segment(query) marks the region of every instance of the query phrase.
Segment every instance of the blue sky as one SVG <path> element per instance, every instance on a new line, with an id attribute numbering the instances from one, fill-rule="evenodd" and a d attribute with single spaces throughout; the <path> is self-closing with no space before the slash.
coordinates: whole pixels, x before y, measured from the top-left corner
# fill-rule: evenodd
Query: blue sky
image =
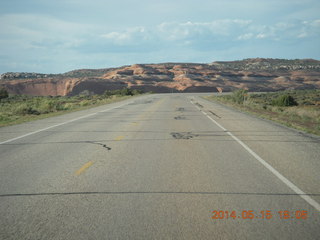
<path id="1" fill-rule="evenodd" d="M 254 57 L 281 58 L 293 59 L 298 58 L 309 58 L 320 59 L 320 0 L 314 0 L 138 0 L 4 0 L 0 0 L 0 73 L 11 71 L 22 72 L 60 73 L 76 69 L 87 68 L 106 68 L 138 63 L 183 62 L 193 62 L 206 63 L 222 60 L 237 60 Z"/>

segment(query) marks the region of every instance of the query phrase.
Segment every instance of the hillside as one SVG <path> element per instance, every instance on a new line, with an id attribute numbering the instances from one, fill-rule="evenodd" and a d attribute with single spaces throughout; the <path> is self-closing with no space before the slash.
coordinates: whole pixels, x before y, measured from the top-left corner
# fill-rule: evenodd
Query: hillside
<path id="1" fill-rule="evenodd" d="M 297 60 L 269 59 L 257 58 L 255 59 L 247 59 L 239 61 L 215 62 L 208 64 L 186 63 L 139 64 L 117 68 L 95 69 L 84 69 L 71 71 L 63 74 L 16 73 L 6 73 L 1 75 L 0 85 L 5 87 L 10 93 L 17 94 L 64 96 L 78 94 L 85 90 L 98 94 L 102 93 L 106 90 L 112 90 L 127 87 L 145 91 L 164 92 L 180 91 L 183 92 L 196 92 L 217 91 L 217 87 L 225 91 L 231 91 L 238 88 L 248 89 L 251 91 L 275 91 L 287 89 L 315 89 L 320 88 L 320 61 L 309 59 Z"/>

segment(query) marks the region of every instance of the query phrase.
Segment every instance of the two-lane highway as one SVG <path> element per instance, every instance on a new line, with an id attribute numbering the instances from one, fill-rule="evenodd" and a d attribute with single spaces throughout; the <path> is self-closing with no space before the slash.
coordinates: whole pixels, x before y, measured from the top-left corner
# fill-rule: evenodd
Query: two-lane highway
<path id="1" fill-rule="evenodd" d="M 41 120 L 8 127 L 0 128 L 0 239 L 320 239 L 320 138 L 309 136 L 268 121 L 262 120 L 203 99 L 197 94 L 156 94 L 131 99 L 121 102 Z"/>

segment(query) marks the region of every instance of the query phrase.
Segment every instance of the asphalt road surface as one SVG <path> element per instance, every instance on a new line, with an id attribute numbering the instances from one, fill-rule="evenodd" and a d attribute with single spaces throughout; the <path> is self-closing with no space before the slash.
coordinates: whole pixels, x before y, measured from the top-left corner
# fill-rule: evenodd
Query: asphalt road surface
<path id="1" fill-rule="evenodd" d="M 121 102 L 9 127 L 0 128 L 0 239 L 288 239 L 320 239 L 320 138 L 310 136 L 268 121 L 262 120 L 203 99 L 199 94 L 156 94 L 134 98 Z"/>

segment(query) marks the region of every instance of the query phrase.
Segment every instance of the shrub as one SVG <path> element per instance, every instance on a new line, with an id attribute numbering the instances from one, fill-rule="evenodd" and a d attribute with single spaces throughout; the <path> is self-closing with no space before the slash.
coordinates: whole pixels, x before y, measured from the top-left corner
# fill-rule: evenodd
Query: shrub
<path id="1" fill-rule="evenodd" d="M 105 96 L 108 97 L 112 96 L 112 94 L 113 96 L 112 91 L 108 90 L 107 89 L 104 93 Z"/>
<path id="2" fill-rule="evenodd" d="M 40 113 L 39 111 L 35 109 L 30 106 L 24 105 L 26 104 L 22 104 L 16 108 L 14 112 L 19 115 L 39 115 Z"/>
<path id="3" fill-rule="evenodd" d="M 90 90 L 84 90 L 78 94 L 80 95 L 78 96 L 90 96 L 94 94 L 95 93 L 88 91 Z"/>
<path id="4" fill-rule="evenodd" d="M 143 91 L 142 90 L 134 89 L 132 91 L 133 95 L 138 95 L 143 93 Z"/>
<path id="5" fill-rule="evenodd" d="M 8 98 L 9 95 L 6 89 L 4 88 L 0 88 L 0 99 Z"/>
<path id="6" fill-rule="evenodd" d="M 91 102 L 93 101 L 88 100 L 84 100 L 79 103 L 81 107 L 82 106 L 87 106 L 93 103 Z"/>
<path id="7" fill-rule="evenodd" d="M 38 108 L 41 113 L 47 113 L 54 112 L 56 109 L 56 105 L 55 101 L 48 98 L 44 98 L 40 100 L 37 107 L 38 107 Z"/>
<path id="8" fill-rule="evenodd" d="M 294 106 L 298 105 L 294 98 L 290 95 L 286 94 L 282 95 L 281 95 L 272 101 L 272 105 L 277 106 L 283 107 L 290 106 Z"/>
<path id="9" fill-rule="evenodd" d="M 120 90 L 114 90 L 116 91 L 116 95 L 124 96 L 128 96 L 131 95 L 132 97 L 133 94 L 131 89 L 127 88 L 124 88 Z"/>
<path id="10" fill-rule="evenodd" d="M 6 114 L 0 113 L 0 122 L 4 122 L 10 120 L 10 117 Z"/>
<path id="11" fill-rule="evenodd" d="M 105 96 L 109 97 L 114 95 L 127 96 L 131 96 L 139 94 L 143 93 L 142 92 L 141 90 L 135 90 L 135 89 L 133 90 L 129 88 L 122 88 L 124 89 L 110 90 L 106 90 L 104 93 Z"/>
<path id="12" fill-rule="evenodd" d="M 247 95 L 248 95 L 248 91 L 243 89 L 239 89 L 239 90 L 234 91 L 232 97 L 233 101 L 239 104 L 243 104 L 245 100 Z"/>
<path id="13" fill-rule="evenodd" d="M 56 103 L 55 109 L 57 110 L 55 111 L 60 111 L 67 110 L 67 109 L 64 103 L 58 103 L 60 102 Z"/>

